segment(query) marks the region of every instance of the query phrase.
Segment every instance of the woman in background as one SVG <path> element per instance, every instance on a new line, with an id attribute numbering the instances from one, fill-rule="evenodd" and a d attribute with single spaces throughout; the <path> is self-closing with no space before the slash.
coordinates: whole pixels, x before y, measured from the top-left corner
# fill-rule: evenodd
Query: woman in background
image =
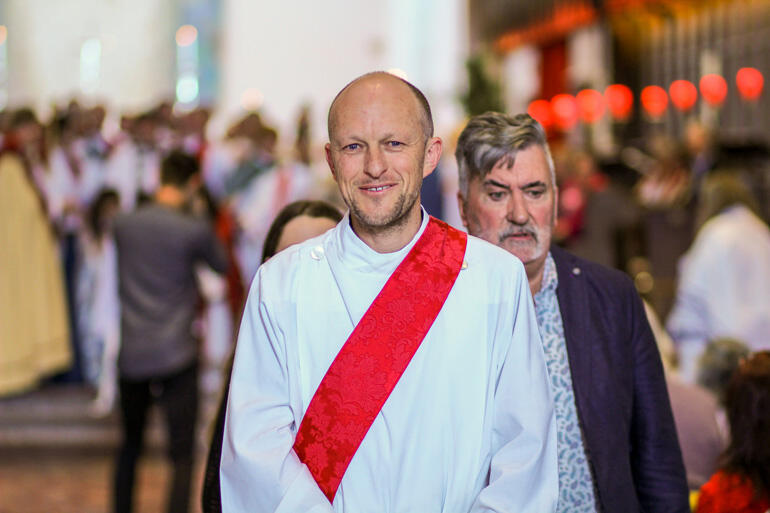
<path id="1" fill-rule="evenodd" d="M 729 384 L 726 395 L 726 409 L 731 432 L 731 441 L 723 456 L 723 462 L 719 470 L 701 489 L 696 513 L 764 513 L 770 510 L 770 413 L 770 350 L 756 353 L 738 367 Z"/>

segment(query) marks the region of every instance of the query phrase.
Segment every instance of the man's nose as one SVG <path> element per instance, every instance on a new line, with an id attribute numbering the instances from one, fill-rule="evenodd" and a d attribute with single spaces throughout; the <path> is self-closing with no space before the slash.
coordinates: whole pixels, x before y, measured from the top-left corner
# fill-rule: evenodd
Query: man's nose
<path id="1" fill-rule="evenodd" d="M 514 224 L 521 225 L 526 224 L 529 219 L 529 213 L 523 195 L 520 191 L 514 191 L 511 195 L 509 200 L 507 216 L 508 221 Z"/>
<path id="2" fill-rule="evenodd" d="M 371 146 L 366 153 L 364 173 L 374 178 L 377 178 L 383 174 L 387 168 L 387 165 L 384 153 L 378 146 Z"/>

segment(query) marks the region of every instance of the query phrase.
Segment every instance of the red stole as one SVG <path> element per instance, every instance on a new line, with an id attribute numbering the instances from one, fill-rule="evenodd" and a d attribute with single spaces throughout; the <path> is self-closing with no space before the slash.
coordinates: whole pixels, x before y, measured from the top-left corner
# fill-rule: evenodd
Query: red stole
<path id="1" fill-rule="evenodd" d="M 344 474 L 358 447 L 438 315 L 461 269 L 468 236 L 431 216 L 423 234 L 391 276 L 338 353 L 314 394 L 299 428 L 294 445 L 295 452 L 308 467 L 327 498 L 332 502 Z"/>

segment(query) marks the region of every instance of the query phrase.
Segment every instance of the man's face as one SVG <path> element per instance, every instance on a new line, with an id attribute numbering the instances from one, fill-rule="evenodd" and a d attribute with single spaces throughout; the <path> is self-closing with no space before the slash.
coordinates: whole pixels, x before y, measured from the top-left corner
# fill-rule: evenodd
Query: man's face
<path id="1" fill-rule="evenodd" d="M 462 220 L 470 234 L 486 240 L 507 250 L 519 258 L 525 265 L 528 276 L 541 272 L 548 252 L 554 223 L 557 192 L 553 183 L 544 151 L 539 145 L 532 145 L 516 153 L 513 166 L 508 166 L 507 157 L 499 160 L 487 175 L 469 181 L 467 199 L 458 194 Z"/>
<path id="2" fill-rule="evenodd" d="M 400 226 L 419 215 L 419 201 L 422 179 L 434 169 L 441 152 L 441 141 L 437 137 L 426 140 L 420 124 L 421 111 L 418 102 L 406 85 L 392 77 L 375 76 L 362 79 L 348 87 L 337 100 L 333 112 L 330 130 L 330 142 L 326 146 L 327 160 L 345 202 L 350 209 L 353 229 L 374 233 Z"/>

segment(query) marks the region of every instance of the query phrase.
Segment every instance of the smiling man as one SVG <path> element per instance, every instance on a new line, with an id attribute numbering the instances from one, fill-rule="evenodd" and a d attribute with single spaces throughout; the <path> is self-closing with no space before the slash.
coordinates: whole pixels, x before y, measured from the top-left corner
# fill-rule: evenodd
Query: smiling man
<path id="1" fill-rule="evenodd" d="M 542 126 L 525 113 L 513 117 L 492 112 L 473 117 L 459 136 L 456 153 L 459 173 L 459 202 L 462 220 L 470 233 L 495 244 L 521 259 L 526 269 L 544 347 L 555 404 L 558 438 L 559 512 L 689 512 L 687 486 L 660 359 L 641 301 L 628 277 L 621 273 L 575 257 L 551 244 L 558 195 L 553 164 Z"/>
<path id="2" fill-rule="evenodd" d="M 251 290 L 241 326 L 230 391 L 220 471 L 223 512 L 300 511 L 391 512 L 554 511 L 557 489 L 555 426 L 546 368 L 524 269 L 510 254 L 429 217 L 420 206 L 420 185 L 441 157 L 442 142 L 434 136 L 429 106 L 421 91 L 399 78 L 379 71 L 354 80 L 339 93 L 330 107 L 327 161 L 349 210 L 335 229 L 277 254 L 259 269 Z"/>

